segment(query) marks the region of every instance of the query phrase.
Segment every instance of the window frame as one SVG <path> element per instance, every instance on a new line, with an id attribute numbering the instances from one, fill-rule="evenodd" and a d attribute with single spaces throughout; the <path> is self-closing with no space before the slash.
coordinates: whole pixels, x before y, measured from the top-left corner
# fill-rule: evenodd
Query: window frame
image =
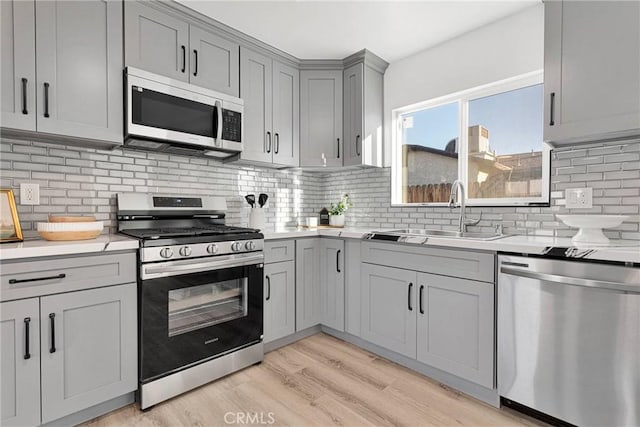
<path id="1" fill-rule="evenodd" d="M 486 97 L 543 83 L 543 69 L 532 72 L 428 100 L 392 110 L 392 142 L 391 165 L 391 206 L 404 207 L 413 207 L 426 206 L 431 207 L 448 206 L 448 203 L 437 202 L 425 203 L 408 203 L 402 202 L 402 157 L 401 153 L 402 139 L 402 126 L 401 115 L 457 102 L 458 106 L 459 127 L 458 167 L 457 176 L 465 185 L 465 198 L 467 206 L 493 206 L 497 207 L 544 206 L 550 206 L 550 169 L 551 147 L 543 141 L 542 154 L 542 181 L 540 197 L 522 198 L 468 198 L 468 142 L 469 102 L 476 99 Z"/>

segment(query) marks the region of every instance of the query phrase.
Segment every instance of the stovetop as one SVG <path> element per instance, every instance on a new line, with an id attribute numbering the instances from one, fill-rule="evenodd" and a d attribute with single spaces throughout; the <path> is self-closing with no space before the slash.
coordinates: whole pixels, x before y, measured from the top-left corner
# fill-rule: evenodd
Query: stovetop
<path id="1" fill-rule="evenodd" d="M 153 240 L 169 238 L 184 237 L 215 236 L 225 236 L 229 235 L 229 240 L 234 240 L 231 235 L 254 234 L 258 232 L 258 230 L 247 228 L 226 226 L 224 225 L 213 225 L 209 226 L 204 226 L 181 228 L 176 227 L 160 228 L 125 229 L 121 233 L 137 238 L 145 240 Z"/>

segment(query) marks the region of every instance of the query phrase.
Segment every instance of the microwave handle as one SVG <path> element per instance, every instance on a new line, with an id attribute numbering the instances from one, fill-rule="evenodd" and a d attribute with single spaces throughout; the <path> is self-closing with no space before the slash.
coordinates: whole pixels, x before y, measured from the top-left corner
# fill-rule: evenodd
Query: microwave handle
<path id="1" fill-rule="evenodd" d="M 215 138 L 218 145 L 222 139 L 222 127 L 223 129 L 222 123 L 223 119 L 222 112 L 222 106 L 220 101 L 216 100 L 215 102 L 214 111 L 215 116 L 214 119 L 214 128 Z"/>

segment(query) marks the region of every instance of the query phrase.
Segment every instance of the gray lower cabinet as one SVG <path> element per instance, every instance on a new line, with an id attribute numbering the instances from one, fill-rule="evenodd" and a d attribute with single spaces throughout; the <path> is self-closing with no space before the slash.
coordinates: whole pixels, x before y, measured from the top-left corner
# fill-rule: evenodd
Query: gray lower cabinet
<path id="1" fill-rule="evenodd" d="M 362 283 L 361 338 L 380 346 L 412 358 L 416 358 L 416 318 L 417 308 L 416 303 L 417 273 L 413 271 L 370 264 L 362 264 Z"/>
<path id="2" fill-rule="evenodd" d="M 190 83 L 233 96 L 239 96 L 239 44 L 190 24 L 189 31 L 190 63 L 190 74 L 189 79 Z"/>
<path id="3" fill-rule="evenodd" d="M 34 298 L 0 303 L 0 365 L 1 389 L 0 424 L 4 426 L 35 426 L 40 424 L 40 347 L 39 324 L 39 298 Z"/>
<path id="4" fill-rule="evenodd" d="M 1 126 L 5 127 L 30 131 L 36 131 L 36 81 L 35 74 L 36 70 L 35 61 L 35 3 L 31 1 L 6 0 L 0 2 L 1 36 L 1 77 L 1 89 L 0 93 L 2 121 Z"/>
<path id="5" fill-rule="evenodd" d="M 35 131 L 44 134 L 103 141 L 120 145 L 123 141 L 122 14 L 122 2 L 94 0 L 79 2 L 38 0 L 34 2 L 2 2 L 2 101 L 3 127 L 25 131 Z"/>
<path id="6" fill-rule="evenodd" d="M 345 256 L 344 260 L 345 278 L 345 331 L 352 335 L 360 337 L 361 333 L 361 260 L 361 244 L 360 240 L 352 239 L 345 239 Z"/>
<path id="7" fill-rule="evenodd" d="M 343 74 L 342 70 L 302 70 L 300 74 L 300 167 L 335 167 L 342 166 L 342 142 Z"/>
<path id="8" fill-rule="evenodd" d="M 320 258 L 321 272 L 321 298 L 322 324 L 339 331 L 345 331 L 345 258 L 344 241 L 337 239 L 329 239 L 323 238 L 321 241 Z"/>
<path id="9" fill-rule="evenodd" d="M 295 261 L 287 261 L 264 265 L 264 274 L 264 342 L 267 343 L 294 333 L 295 331 L 295 319 L 296 315 L 295 306 Z"/>
<path id="10" fill-rule="evenodd" d="M 322 323 L 321 300 L 321 279 L 320 256 L 320 238 L 311 238 L 309 239 L 300 239 L 296 240 L 296 332 L 313 326 Z"/>
<path id="11" fill-rule="evenodd" d="M 135 390 L 137 386 L 137 350 L 136 283 L 81 291 L 44 297 L 40 299 L 42 351 L 41 361 L 42 389 L 42 422 L 46 423 Z"/>
<path id="12" fill-rule="evenodd" d="M 418 273 L 417 282 L 418 311 L 417 330 L 417 357 L 418 361 L 491 389 L 494 385 L 494 284 L 431 274 Z"/>
<path id="13" fill-rule="evenodd" d="M 555 145 L 640 134 L 640 1 L 546 1 L 545 5 L 544 116 L 544 140 Z"/>

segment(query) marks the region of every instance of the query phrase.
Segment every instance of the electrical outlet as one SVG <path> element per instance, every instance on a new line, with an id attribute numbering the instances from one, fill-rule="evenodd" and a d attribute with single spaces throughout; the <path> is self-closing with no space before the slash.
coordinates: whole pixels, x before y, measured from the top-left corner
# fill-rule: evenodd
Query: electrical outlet
<path id="1" fill-rule="evenodd" d="M 574 188 L 572 189 L 566 189 L 565 192 L 566 203 L 566 207 L 569 208 L 585 209 L 592 208 L 592 188 Z"/>
<path id="2" fill-rule="evenodd" d="M 39 205 L 40 203 L 39 184 L 29 183 L 20 183 L 20 204 L 25 205 Z"/>

